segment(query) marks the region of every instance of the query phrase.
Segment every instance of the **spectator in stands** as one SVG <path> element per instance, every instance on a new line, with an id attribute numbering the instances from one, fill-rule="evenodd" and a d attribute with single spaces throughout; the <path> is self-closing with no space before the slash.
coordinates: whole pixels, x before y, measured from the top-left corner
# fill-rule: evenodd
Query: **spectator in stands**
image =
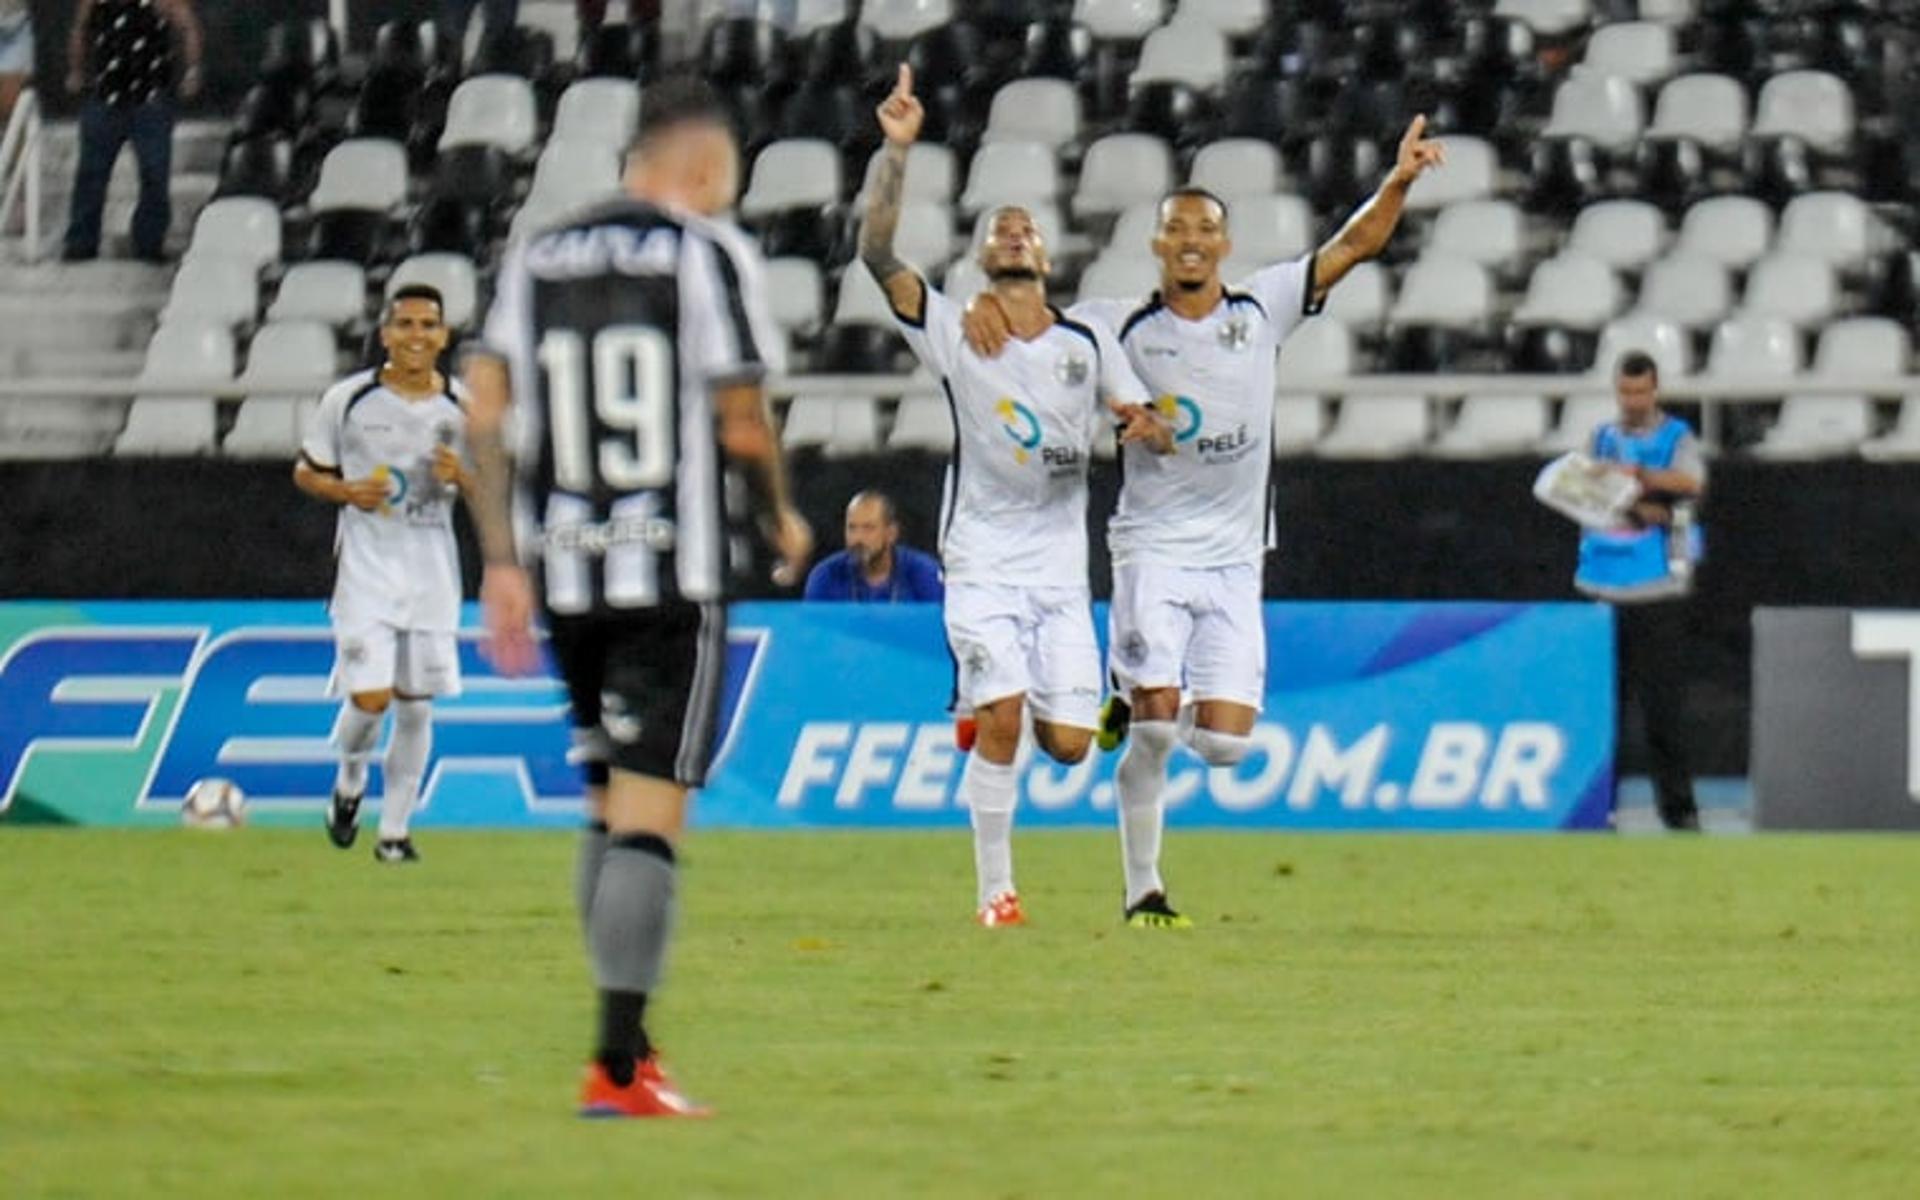
<path id="1" fill-rule="evenodd" d="M 820 561 L 809 574 L 804 591 L 806 601 L 894 602 L 942 602 L 945 593 L 938 562 L 930 555 L 899 544 L 900 531 L 892 499 L 874 490 L 858 492 L 848 504 L 845 526 L 846 548 Z"/>
<path id="2" fill-rule="evenodd" d="M 67 88 L 84 99 L 79 122 L 79 155 L 63 254 L 67 261 L 91 260 L 98 254 L 103 213 L 113 166 L 123 145 L 131 140 L 138 165 L 139 195 L 131 227 L 134 255 L 149 262 L 162 262 L 171 213 L 169 193 L 175 93 L 190 101 L 201 89 L 202 31 L 191 0 L 78 0 L 69 45 Z M 185 59 L 176 81 L 176 42 Z"/>
<path id="3" fill-rule="evenodd" d="M 608 0 L 577 0 L 577 14 L 583 37 L 599 29 L 605 22 Z M 630 26 L 653 25 L 659 22 L 661 15 L 661 0 L 627 0 L 626 6 L 627 14 L 626 21 Z"/>
<path id="4" fill-rule="evenodd" d="M 1688 630 L 1686 605 L 1700 540 L 1691 515 L 1705 488 L 1706 470 L 1697 438 L 1683 421 L 1662 411 L 1658 402 L 1658 367 L 1649 355 L 1634 351 L 1621 357 L 1614 376 L 1620 416 L 1596 429 L 1590 449 L 1594 459 L 1633 476 L 1643 489 L 1622 529 L 1585 531 L 1581 539 L 1576 587 L 1583 593 L 1615 607 L 1618 690 L 1623 709 L 1631 701 L 1642 713 L 1659 815 L 1669 829 L 1699 830 L 1699 820 L 1688 766 L 1686 712 Z"/>
<path id="5" fill-rule="evenodd" d="M 516 26 L 520 0 L 441 0 L 440 30 L 457 50 L 464 46 L 467 30 L 474 10 L 484 4 L 484 37 L 496 38 Z"/>
<path id="6" fill-rule="evenodd" d="M 21 93 L 33 75 L 35 49 L 29 0 L 0 0 L 0 129 L 4 129 Z"/>

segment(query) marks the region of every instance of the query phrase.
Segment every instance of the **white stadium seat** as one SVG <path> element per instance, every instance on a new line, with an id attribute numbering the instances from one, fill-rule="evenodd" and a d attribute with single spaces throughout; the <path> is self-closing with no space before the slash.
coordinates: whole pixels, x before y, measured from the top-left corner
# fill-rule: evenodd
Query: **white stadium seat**
<path id="1" fill-rule="evenodd" d="M 1217 92 L 1225 86 L 1231 57 L 1226 37 L 1218 31 L 1203 24 L 1176 21 L 1150 32 L 1143 45 L 1140 60 L 1130 78 L 1134 86 L 1158 82 L 1184 83 L 1200 91 Z"/>
<path id="2" fill-rule="evenodd" d="M 161 316 L 162 323 L 206 321 L 230 327 L 253 324 L 258 314 L 258 271 L 253 261 L 209 255 L 185 259 L 175 277 L 167 305 Z"/>
<path id="3" fill-rule="evenodd" d="M 1833 270 L 1820 259 L 1805 255 L 1774 253 L 1756 263 L 1749 275 L 1741 312 L 1746 314 L 1778 317 L 1800 327 L 1810 328 L 1825 322 L 1838 311 L 1839 290 Z"/>
<path id="4" fill-rule="evenodd" d="M 1658 208 L 1643 201 L 1623 199 L 1603 201 L 1583 207 L 1576 217 L 1566 248 L 1593 257 L 1617 270 L 1638 271 L 1663 251 L 1667 240 L 1666 220 Z"/>
<path id="5" fill-rule="evenodd" d="M 1547 434 L 1547 404 L 1538 396 L 1472 396 L 1464 400 L 1456 423 L 1434 442 L 1430 452 L 1443 457 L 1474 458 L 1520 454 L 1530 450 Z"/>
<path id="6" fill-rule="evenodd" d="M 955 194 L 957 173 L 954 153 L 950 147 L 926 142 L 916 142 L 909 149 L 902 189 L 902 200 L 934 200 L 950 204 Z M 886 152 L 883 148 L 870 155 L 855 207 L 864 212 L 866 198 L 874 183 Z"/>
<path id="7" fill-rule="evenodd" d="M 954 442 L 953 421 L 947 402 L 942 397 L 921 395 L 904 397 L 900 402 L 886 444 L 888 450 L 923 450 L 950 454 Z"/>
<path id="8" fill-rule="evenodd" d="M 1054 203 L 1060 194 L 1057 163 L 1053 151 L 1048 146 L 1029 142 L 997 142 L 982 146 L 974 157 L 960 201 L 961 212 L 972 214 L 1003 204 Z"/>
<path id="9" fill-rule="evenodd" d="M 1677 253 L 1705 256 L 1733 270 L 1744 270 L 1766 254 L 1773 238 L 1774 222 L 1772 210 L 1762 202 L 1750 196 L 1730 195 L 1702 199 L 1690 207 L 1683 218 L 1676 248 Z"/>
<path id="10" fill-rule="evenodd" d="M 510 74 L 486 74 L 468 77 L 457 86 L 449 102 L 446 123 L 438 143 L 439 150 L 472 145 L 493 146 L 515 156 L 534 146 L 538 133 L 537 99 L 529 80 Z"/>
<path id="11" fill-rule="evenodd" d="M 177 387 L 197 388 L 221 386 L 233 379 L 235 354 L 232 335 L 226 328 L 210 323 L 162 323 L 151 340 L 139 382 L 146 388 Z M 213 450 L 216 428 L 215 403 L 212 396 L 161 396 L 141 394 L 129 406 L 126 424 L 115 441 L 113 453 L 124 456 L 196 454 Z"/>
<path id="12" fill-rule="evenodd" d="M 1656 361 L 1663 382 L 1689 377 L 1692 372 L 1692 356 L 1686 334 L 1678 324 L 1668 319 L 1643 313 L 1634 313 L 1610 322 L 1602 329 L 1591 374 L 1611 379 L 1620 356 L 1635 351 L 1646 353 Z"/>
<path id="13" fill-rule="evenodd" d="M 824 314 L 824 285 L 820 265 L 811 259 L 795 257 L 770 259 L 766 265 L 766 290 L 772 317 L 781 328 L 791 333 L 810 333 L 820 327 Z"/>
<path id="14" fill-rule="evenodd" d="M 1101 41 L 1139 41 L 1166 21 L 1167 0 L 1074 0 L 1073 21 L 1085 26 L 1094 38 Z"/>
<path id="15" fill-rule="evenodd" d="M 632 141 L 637 125 L 640 99 L 638 85 L 628 80 L 605 78 L 586 78 L 571 84 L 559 98 L 550 140 L 595 143 L 623 154 Z"/>
<path id="16" fill-rule="evenodd" d="M 387 282 L 386 296 L 390 298 L 403 285 L 418 283 L 433 286 L 439 290 L 443 299 L 445 321 L 449 328 L 457 331 L 465 328 L 475 319 L 478 296 L 477 273 L 473 262 L 463 255 L 447 253 L 430 253 L 410 257 L 397 266 Z"/>
<path id="17" fill-rule="evenodd" d="M 1072 84 L 1064 80 L 1051 78 L 1031 78 L 1011 81 L 1000 88 L 992 99 L 987 127 L 983 135 L 985 142 L 1035 142 L 1055 150 L 1078 140 L 1081 125 L 1078 93 Z"/>
<path id="18" fill-rule="evenodd" d="M 1814 375 L 1896 375 L 1908 372 L 1912 353 L 1911 341 L 1906 329 L 1896 321 L 1882 317 L 1856 317 L 1833 321 L 1822 330 L 1812 369 Z"/>
<path id="19" fill-rule="evenodd" d="M 1640 95 L 1629 81 L 1615 76 L 1576 73 L 1555 90 L 1551 115 L 1540 135 L 1545 138 L 1584 138 L 1605 150 L 1616 153 L 1630 150 L 1640 137 L 1643 123 Z"/>
<path id="20" fill-rule="evenodd" d="M 1176 16 L 1180 22 L 1200 24 L 1232 38 L 1243 38 L 1258 33 L 1267 23 L 1269 16 L 1267 0 L 1180 0 Z"/>
<path id="21" fill-rule="evenodd" d="M 1733 291 L 1728 271 L 1719 262 L 1700 256 L 1675 253 L 1651 264 L 1645 274 L 1634 311 L 1671 320 L 1690 330 L 1706 329 L 1726 316 L 1733 308 Z"/>
<path id="22" fill-rule="evenodd" d="M 334 147 L 323 160 L 319 179 L 308 199 L 308 207 L 315 212 L 342 209 L 389 209 L 403 202 L 407 197 L 408 163 L 405 149 L 399 142 L 375 138 L 348 139 Z"/>
<path id="23" fill-rule="evenodd" d="M 1117 251 L 1108 251 L 1097 258 L 1082 272 L 1077 296 L 1082 300 L 1099 299 L 1143 301 L 1160 285 L 1160 266 L 1155 260 L 1142 256 L 1127 255 Z"/>
<path id="24" fill-rule="evenodd" d="M 1446 159 L 1444 166 L 1423 173 L 1408 191 L 1407 208 L 1412 211 L 1433 211 L 1461 201 L 1480 199 L 1494 195 L 1497 189 L 1498 156 L 1491 144 L 1481 138 L 1468 136 L 1448 136 L 1441 139 Z"/>
<path id="25" fill-rule="evenodd" d="M 1252 261 L 1257 267 L 1300 257 L 1313 248 L 1313 216 L 1311 208 L 1303 198 L 1291 195 L 1269 195 L 1244 199 L 1230 210 L 1228 228 L 1236 258 Z"/>
<path id="26" fill-rule="evenodd" d="M 1427 251 L 1465 258 L 1497 271 L 1517 263 L 1524 252 L 1524 219 L 1519 207 L 1510 201 L 1494 199 L 1464 201 L 1450 205 L 1440 211 L 1431 229 L 1426 246 Z"/>
<path id="27" fill-rule="evenodd" d="M 1119 214 L 1136 203 L 1155 202 L 1173 187 L 1172 154 L 1164 141 L 1151 135 L 1122 133 L 1106 136 L 1088 146 L 1071 206 L 1076 216 Z"/>
<path id="28" fill-rule="evenodd" d="M 839 150 L 833 143 L 818 139 L 784 139 L 770 144 L 760 151 L 753 163 L 750 184 L 740 202 L 739 211 L 745 217 L 751 218 L 797 208 L 820 208 L 836 203 L 840 197 L 842 175 Z"/>
<path id="29" fill-rule="evenodd" d="M 1375 330 L 1384 323 L 1392 302 L 1389 272 L 1376 261 L 1357 264 L 1328 294 L 1323 313 L 1339 319 L 1351 329 Z"/>
<path id="30" fill-rule="evenodd" d="M 1318 456 L 1341 459 L 1388 459 L 1401 457 L 1419 449 L 1428 439 L 1431 423 L 1430 407 L 1424 396 L 1354 396 L 1343 401 L 1333 427 L 1313 449 Z"/>
<path id="31" fill-rule="evenodd" d="M 1801 194 L 1790 201 L 1781 215 L 1778 248 L 1782 253 L 1813 256 L 1842 271 L 1859 269 L 1875 253 L 1883 248 L 1886 240 L 1872 211 L 1858 196 L 1843 192 L 1830 191 Z"/>
<path id="32" fill-rule="evenodd" d="M 1454 328 L 1469 328 L 1483 324 L 1491 314 L 1494 296 L 1491 280 L 1483 267 L 1468 260 L 1447 256 L 1423 255 L 1408 271 L 1389 317 L 1390 323 L 1397 326 L 1426 325 Z"/>
<path id="33" fill-rule="evenodd" d="M 873 30 L 876 36 L 888 42 L 904 42 L 953 20 L 953 0 L 864 0 L 859 9 L 861 24 Z"/>
<path id="34" fill-rule="evenodd" d="M 1234 138 L 1214 142 L 1202 147 L 1195 155 L 1189 175 L 1189 185 L 1207 190 L 1227 201 L 1230 207 L 1237 201 L 1248 197 L 1274 194 L 1280 190 L 1284 179 L 1284 169 L 1278 149 L 1266 141 L 1250 138 Z"/>
<path id="35" fill-rule="evenodd" d="M 278 293 L 267 314 L 268 321 L 318 320 L 334 326 L 355 324 L 366 316 L 366 278 L 364 269 L 355 263 L 329 261 L 297 263 L 290 266 L 280 282 Z"/>
<path id="36" fill-rule="evenodd" d="M 620 189 L 620 153 L 604 144 L 595 142 L 553 140 L 548 142 L 537 160 L 527 203 L 542 203 L 549 207 L 581 205 L 611 195 Z"/>
<path id="37" fill-rule="evenodd" d="M 1593 18 L 1588 0 L 1497 0 L 1492 12 L 1495 16 L 1510 17 L 1527 25 L 1536 33 L 1552 36 L 1567 34 L 1584 27 Z"/>
<path id="38" fill-rule="evenodd" d="M 247 261 L 257 270 L 279 262 L 282 251 L 282 228 L 280 210 L 270 201 L 257 197 L 228 197 L 212 201 L 198 215 L 186 257 L 214 256 Z"/>
<path id="39" fill-rule="evenodd" d="M 1538 264 L 1531 275 L 1524 298 L 1514 314 L 1514 323 L 1522 325 L 1556 326 L 1582 330 L 1597 330 L 1619 313 L 1624 297 L 1617 276 L 1604 262 L 1571 249 Z"/>
<path id="40" fill-rule="evenodd" d="M 1738 81 L 1726 75 L 1702 73 L 1679 76 L 1667 82 L 1660 90 L 1651 124 L 1645 135 L 1651 139 L 1690 138 L 1717 152 L 1730 153 L 1738 149 L 1746 134 L 1749 120 L 1749 104 L 1747 92 Z"/>
<path id="41" fill-rule="evenodd" d="M 1579 69 L 1598 74 L 1616 76 L 1636 86 L 1646 86 L 1664 79 L 1673 74 L 1675 62 L 1675 37 L 1672 29 L 1664 24 L 1642 20 L 1608 24 L 1596 29 L 1589 39 Z"/>
<path id="42" fill-rule="evenodd" d="M 1852 94 L 1844 81 L 1823 71 L 1790 71 L 1768 79 L 1759 93 L 1752 132 L 1755 137 L 1793 136 L 1803 139 L 1815 150 L 1830 153 L 1844 153 L 1851 145 L 1856 125 Z"/>
<path id="43" fill-rule="evenodd" d="M 248 350 L 248 362 L 238 381 L 245 394 L 232 428 L 222 443 L 222 452 L 231 458 L 291 458 L 299 445 L 304 417 L 318 401 L 314 381 L 332 379 L 336 374 L 336 353 L 332 330 L 318 321 L 290 321 L 265 324 L 254 336 Z"/>
<path id="44" fill-rule="evenodd" d="M 1590 447 L 1593 433 L 1602 423 L 1614 419 L 1618 410 L 1617 400 L 1610 394 L 1590 394 L 1571 396 L 1563 406 L 1559 421 L 1536 445 L 1537 453 L 1552 456 Z"/>
<path id="45" fill-rule="evenodd" d="M 1707 363 L 1702 375 L 1706 378 L 1760 382 L 1789 380 L 1801 369 L 1799 336 L 1790 324 L 1775 318 L 1741 315 L 1720 323 L 1714 332 Z"/>

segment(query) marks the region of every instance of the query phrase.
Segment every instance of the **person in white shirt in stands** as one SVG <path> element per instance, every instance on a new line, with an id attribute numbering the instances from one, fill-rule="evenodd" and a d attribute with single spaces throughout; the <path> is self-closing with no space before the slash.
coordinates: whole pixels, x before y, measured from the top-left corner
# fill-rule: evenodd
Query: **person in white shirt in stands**
<path id="1" fill-rule="evenodd" d="M 860 244 L 862 260 L 884 290 L 902 332 L 918 358 L 941 380 L 956 423 L 956 449 L 947 474 L 940 552 L 946 571 L 945 625 L 957 672 L 956 702 L 975 716 L 977 739 L 960 784 L 974 829 L 980 924 L 991 926 L 1021 925 L 1026 919 L 1012 876 L 1011 829 L 1018 785 L 1014 764 L 1026 709 L 1032 709 L 1036 742 L 1063 764 L 1081 761 L 1089 751 L 1097 722 L 1101 671 L 1091 613 L 1086 541 L 1087 465 L 1105 400 L 1125 425 L 1124 438 L 1172 447 L 1168 430 L 1145 405 L 1149 397 L 1112 337 L 1052 308 L 1046 297 L 1047 249 L 1028 211 L 1010 206 L 991 214 L 979 260 L 1010 320 L 1014 337 L 998 359 L 977 355 L 964 344 L 961 309 L 894 254 L 907 154 L 924 118 L 904 64 L 895 89 L 878 110 L 887 149 L 869 201 Z"/>
<path id="2" fill-rule="evenodd" d="M 1115 573 L 1108 646 L 1114 693 L 1102 711 L 1100 745 L 1110 751 L 1134 733 L 1116 773 L 1125 878 L 1124 919 L 1135 927 L 1187 927 L 1192 923 L 1171 907 L 1159 869 L 1168 758 L 1181 741 L 1210 766 L 1230 766 L 1244 759 L 1265 690 L 1265 639 L 1261 603 L 1263 554 L 1272 545 L 1271 482 L 1275 360 L 1280 343 L 1353 267 L 1383 251 L 1398 223 L 1408 190 L 1420 173 L 1444 160 L 1440 143 L 1425 138 L 1425 117 L 1415 117 L 1400 142 L 1395 167 L 1373 197 L 1325 245 L 1301 259 L 1269 265 L 1229 288 L 1219 268 L 1231 252 L 1227 206 L 1217 196 L 1196 187 L 1177 190 L 1163 199 L 1152 249 L 1161 264 L 1161 286 L 1145 303 L 1102 301 L 1075 306 L 1091 324 L 1113 331 L 1174 433 L 1171 455 L 1123 449 L 1123 489 L 1108 531 Z M 1001 353 L 1010 323 L 999 298 L 985 292 L 968 309 L 969 340 L 981 353 Z"/>
<path id="3" fill-rule="evenodd" d="M 464 394 L 436 366 L 449 341 L 441 294 L 427 285 L 398 288 L 387 307 L 380 334 L 387 358 L 381 367 L 348 376 L 326 392 L 312 418 L 293 476 L 302 492 L 341 507 L 336 544 L 338 571 L 330 608 L 337 644 L 335 685 L 347 695 L 334 733 L 341 761 L 325 824 L 332 843 L 343 849 L 354 845 L 372 755 L 389 707 L 394 711 L 394 729 L 383 765 L 385 791 L 375 858 L 388 864 L 418 861 L 409 828 L 431 747 L 432 698 L 457 695 L 462 685 L 456 644 L 462 583 L 452 522 L 453 500 L 470 481 L 461 459 L 465 425 Z"/>

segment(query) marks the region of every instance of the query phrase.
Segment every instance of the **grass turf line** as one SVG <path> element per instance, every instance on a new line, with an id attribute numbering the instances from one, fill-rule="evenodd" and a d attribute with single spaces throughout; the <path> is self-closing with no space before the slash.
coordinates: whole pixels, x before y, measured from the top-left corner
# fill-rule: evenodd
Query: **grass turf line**
<path id="1" fill-rule="evenodd" d="M 571 903 L 571 837 L 424 832 L 420 868 L 379 868 L 364 848 L 339 854 L 311 833 L 18 830 L 0 834 L 0 1194 L 36 1195 L 527 1196 L 638 1189 L 664 1196 L 1493 1195 L 1906 1195 L 1920 1159 L 1909 1117 L 1920 1099 L 1920 841 L 1908 838 L 1311 837 L 1172 833 L 1166 862 L 1176 902 L 1200 923 L 1189 933 L 1121 928 L 1116 838 L 1107 832 L 1018 834 L 1017 863 L 1033 926 L 1004 932 L 972 928 L 970 858 L 964 834 L 701 834 L 687 847 L 681 931 L 654 1023 L 688 1092 L 722 1109 L 714 1123 L 584 1123 L 570 1115 L 590 1029 L 591 995 Z"/>

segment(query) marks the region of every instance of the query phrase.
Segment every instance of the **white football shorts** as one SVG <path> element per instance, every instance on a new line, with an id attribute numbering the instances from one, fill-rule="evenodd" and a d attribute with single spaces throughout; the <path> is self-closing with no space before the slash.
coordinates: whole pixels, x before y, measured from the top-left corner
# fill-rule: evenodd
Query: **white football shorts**
<path id="1" fill-rule="evenodd" d="M 1259 567 L 1245 564 L 1206 568 L 1183 568 L 1151 563 L 1134 563 L 1114 567 L 1115 592 L 1110 610 L 1110 668 L 1123 689 L 1179 687 L 1187 702 L 1219 700 L 1261 708 L 1265 693 L 1266 643 L 1261 597 L 1262 576 Z"/>
<path id="2" fill-rule="evenodd" d="M 947 587 L 944 608 L 945 629 L 956 666 L 958 704 L 971 709 L 1022 693 L 1035 718 L 1052 724 L 1087 729 L 1096 729 L 1101 690 L 1101 666 L 1088 589 L 952 582 Z"/>
<path id="3" fill-rule="evenodd" d="M 406 630 L 378 622 L 336 626 L 336 658 L 332 684 L 334 694 L 343 696 L 391 689 L 407 697 L 453 697 L 462 691 L 456 636 L 452 631 Z"/>

